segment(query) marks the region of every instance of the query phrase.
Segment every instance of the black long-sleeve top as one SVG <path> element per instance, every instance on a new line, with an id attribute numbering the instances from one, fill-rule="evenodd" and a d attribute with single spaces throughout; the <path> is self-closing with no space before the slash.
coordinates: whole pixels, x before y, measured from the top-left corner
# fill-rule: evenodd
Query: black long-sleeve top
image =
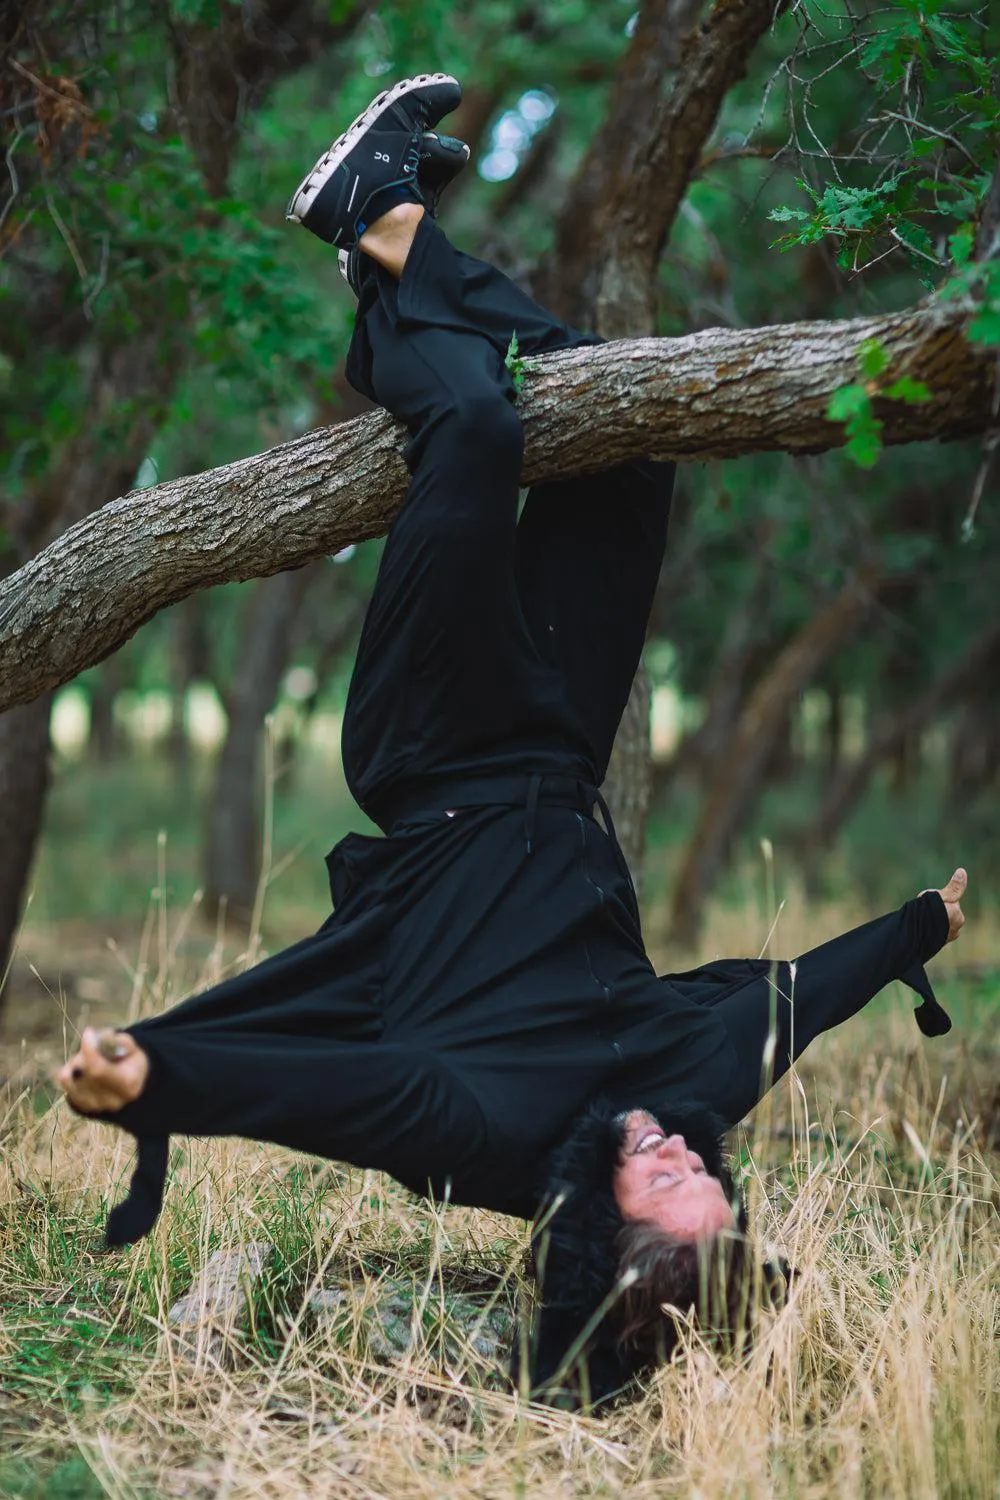
<path id="1" fill-rule="evenodd" d="M 144 1233 L 158 1209 L 168 1134 L 245 1135 L 389 1173 L 415 1191 L 530 1218 L 537 1208 L 539 1164 L 587 1100 L 600 1094 L 628 1105 L 672 1097 L 697 1100 L 732 1125 L 812 1038 L 849 1017 L 889 980 L 905 976 L 926 987 L 920 966 L 948 936 L 941 898 L 928 895 L 799 959 L 795 967 L 738 959 L 659 979 L 645 954 L 632 887 L 616 844 L 587 810 L 588 794 L 553 804 L 543 791 L 526 838 L 524 805 L 436 807 L 397 824 L 386 839 L 349 835 L 328 858 L 335 913 L 318 933 L 247 972 L 131 1029 L 152 1060 L 145 1094 L 112 1118 L 145 1141 L 134 1197 L 108 1229 L 113 1241 Z M 777 1026 L 776 1066 L 765 1076 L 761 1063 L 771 1025 Z M 921 1009 L 932 1030 L 949 1024 L 931 997 Z"/>

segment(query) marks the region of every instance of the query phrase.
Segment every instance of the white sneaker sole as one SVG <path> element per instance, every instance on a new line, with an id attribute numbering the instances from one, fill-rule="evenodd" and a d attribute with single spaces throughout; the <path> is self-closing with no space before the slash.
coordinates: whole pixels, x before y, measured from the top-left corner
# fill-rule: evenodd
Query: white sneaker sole
<path id="1" fill-rule="evenodd" d="M 451 75 L 436 73 L 402 80 L 390 89 L 377 96 L 315 164 L 292 196 L 286 211 L 286 220 L 302 222 L 320 191 L 360 138 L 380 116 L 402 97 L 429 84 L 458 82 Z"/>

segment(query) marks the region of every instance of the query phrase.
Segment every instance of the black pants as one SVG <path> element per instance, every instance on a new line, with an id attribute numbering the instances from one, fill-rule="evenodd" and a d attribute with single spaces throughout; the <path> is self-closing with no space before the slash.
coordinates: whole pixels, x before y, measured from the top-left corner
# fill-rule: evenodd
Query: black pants
<path id="1" fill-rule="evenodd" d="M 504 355 L 515 332 L 522 357 L 594 342 L 549 315 L 496 269 L 455 250 L 433 222 L 423 219 L 400 283 L 381 270 L 366 285 L 347 369 L 352 383 L 407 423 L 412 484 L 387 543 L 361 641 L 343 729 L 344 765 L 356 800 L 378 821 L 386 791 L 414 778 L 552 770 L 570 771 L 600 785 L 641 652 L 665 544 L 674 465 L 640 462 L 531 489 L 519 513 L 523 435 Z"/>

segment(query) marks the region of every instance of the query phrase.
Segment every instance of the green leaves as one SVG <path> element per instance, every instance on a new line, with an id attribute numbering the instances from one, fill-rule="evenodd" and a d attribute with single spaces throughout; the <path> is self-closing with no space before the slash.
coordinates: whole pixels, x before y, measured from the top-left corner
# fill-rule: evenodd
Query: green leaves
<path id="1" fill-rule="evenodd" d="M 933 290 L 972 254 L 972 238 L 960 226 L 974 219 L 986 195 L 1000 143 L 1000 101 L 989 59 L 989 24 L 980 13 L 962 14 L 940 0 L 899 0 L 896 5 L 851 18 L 850 26 L 828 45 L 842 47 L 841 62 L 850 65 L 852 49 L 872 88 L 870 101 L 861 109 L 857 128 L 826 144 L 815 123 L 815 102 L 806 89 L 801 108 L 810 111 L 811 156 L 815 157 L 821 181 L 796 179 L 812 206 L 807 212 L 787 203 L 772 210 L 771 219 L 792 226 L 773 245 L 782 251 L 828 239 L 834 241 L 838 265 L 854 277 L 889 258 L 904 259 L 925 290 Z M 994 326 L 988 318 L 984 327 L 992 340 Z"/>
<path id="2" fill-rule="evenodd" d="M 990 347 L 1000 346 L 1000 255 L 977 262 L 970 259 L 974 243 L 974 233 L 972 224 L 964 224 L 952 238 L 957 271 L 941 289 L 940 296 L 945 300 L 965 301 L 975 310 L 966 330 L 970 342 Z"/>
<path id="3" fill-rule="evenodd" d="M 858 353 L 858 361 L 861 372 L 866 380 L 873 380 L 883 373 L 889 362 L 889 357 L 882 345 L 875 339 L 867 339 L 860 346 Z"/>
<path id="4" fill-rule="evenodd" d="M 908 405 L 923 404 L 931 399 L 931 393 L 926 384 L 904 375 L 888 386 L 880 389 L 879 382 L 891 363 L 889 354 L 878 340 L 868 339 L 859 346 L 857 361 L 864 383 L 849 383 L 833 392 L 827 405 L 827 415 L 830 420 L 844 425 L 847 438 L 846 453 L 853 462 L 863 469 L 872 468 L 880 455 L 882 422 L 875 414 L 872 399 L 899 400 Z"/>
<path id="5" fill-rule="evenodd" d="M 511 376 L 516 394 L 521 393 L 528 368 L 526 361 L 519 356 L 519 346 L 516 331 L 511 334 L 510 341 L 505 356 L 505 365 Z"/>
<path id="6" fill-rule="evenodd" d="M 925 383 L 903 376 L 882 392 L 883 398 L 893 400 L 900 400 L 909 405 L 923 404 L 931 400 L 931 392 Z"/>
<path id="7" fill-rule="evenodd" d="M 851 384 L 840 388 L 831 395 L 826 414 L 832 421 L 844 423 L 847 439 L 846 450 L 849 456 L 859 467 L 870 468 L 876 463 L 881 447 L 880 433 L 882 424 L 873 414 L 869 394 L 862 384 Z"/>

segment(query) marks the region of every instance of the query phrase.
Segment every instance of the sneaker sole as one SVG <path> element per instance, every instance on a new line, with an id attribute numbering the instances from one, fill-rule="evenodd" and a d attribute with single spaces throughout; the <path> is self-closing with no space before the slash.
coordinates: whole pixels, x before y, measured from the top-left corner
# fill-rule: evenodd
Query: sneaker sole
<path id="1" fill-rule="evenodd" d="M 390 89 L 377 96 L 313 166 L 290 199 L 285 219 L 295 222 L 302 222 L 325 183 L 373 123 L 401 98 L 429 84 L 454 84 L 459 87 L 457 80 L 450 75 L 436 73 L 403 80 Z"/>

